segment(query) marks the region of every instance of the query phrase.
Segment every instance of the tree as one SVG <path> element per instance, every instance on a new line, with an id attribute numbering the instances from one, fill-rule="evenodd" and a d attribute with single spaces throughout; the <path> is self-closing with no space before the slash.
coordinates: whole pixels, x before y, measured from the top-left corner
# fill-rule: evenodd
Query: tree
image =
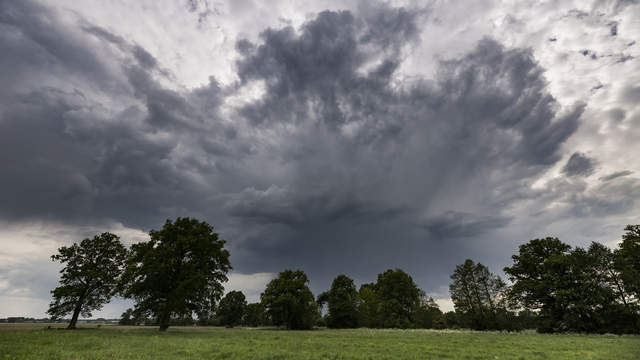
<path id="1" fill-rule="evenodd" d="M 264 306 L 260 303 L 251 303 L 246 306 L 245 313 L 243 320 L 244 325 L 254 327 L 266 325 L 265 313 Z"/>
<path id="2" fill-rule="evenodd" d="M 232 327 L 240 324 L 245 312 L 247 305 L 246 299 L 244 295 L 241 291 L 231 291 L 222 298 L 219 304 L 217 313 L 220 324 L 228 327 Z"/>
<path id="3" fill-rule="evenodd" d="M 420 301 L 416 305 L 416 307 L 413 311 L 413 323 L 416 328 L 443 328 L 445 324 L 444 323 L 443 314 L 434 300 L 422 292 Z"/>
<path id="4" fill-rule="evenodd" d="M 624 230 L 627 232 L 622 236 L 622 241 L 618 246 L 614 254 L 615 258 L 614 263 L 616 269 L 619 273 L 623 285 L 626 290 L 623 292 L 629 297 L 625 300 L 629 304 L 637 304 L 640 300 L 640 225 L 627 225 Z"/>
<path id="5" fill-rule="evenodd" d="M 565 312 L 562 303 L 558 301 L 558 286 L 563 285 L 558 282 L 560 274 L 568 272 L 568 265 L 566 257 L 572 247 L 555 238 L 548 237 L 541 239 L 534 239 L 519 247 L 519 254 L 512 256 L 514 263 L 511 267 L 505 267 L 504 271 L 509 277 L 513 284 L 508 293 L 509 299 L 523 308 L 541 311 L 538 320 L 538 331 L 545 332 L 563 330 L 562 318 Z"/>
<path id="6" fill-rule="evenodd" d="M 378 322 L 378 299 L 375 290 L 375 283 L 367 283 L 361 285 L 358 292 L 358 295 L 361 301 L 358 307 L 358 322 L 360 326 L 371 328 L 379 327 Z"/>
<path id="7" fill-rule="evenodd" d="M 115 289 L 121 275 L 124 260 L 127 252 L 125 248 L 120 242 L 120 238 L 113 234 L 105 232 L 90 239 L 84 239 L 79 244 L 75 243 L 69 247 L 60 247 L 57 254 L 50 257 L 54 260 L 67 265 L 61 270 L 60 286 L 52 290 L 53 300 L 49 306 L 48 312 L 54 320 L 72 312 L 72 317 L 67 329 L 75 329 L 79 315 L 90 317 L 92 311 L 101 309 L 104 304 L 108 302 L 115 293 Z"/>
<path id="8" fill-rule="evenodd" d="M 261 301 L 265 309 L 265 313 L 276 326 L 284 325 L 289 329 L 310 329 L 313 325 L 315 320 L 318 315 L 318 309 L 312 293 L 307 285 L 308 281 L 307 276 L 303 271 L 299 270 L 294 271 L 290 270 L 286 270 L 278 274 L 280 275 L 276 278 L 269 282 L 265 290 L 261 295 Z"/>
<path id="9" fill-rule="evenodd" d="M 135 313 L 148 313 L 156 317 L 161 331 L 165 331 L 169 326 L 172 317 L 184 318 L 193 314 L 205 314 L 211 311 L 222 295 L 224 289 L 222 283 L 228 280 L 226 275 L 231 268 L 228 251 L 224 247 L 225 241 L 219 239 L 212 226 L 204 222 L 189 218 L 177 218 L 174 223 L 168 219 L 161 230 L 150 230 L 150 241 L 133 244 L 122 281 L 122 292 L 125 297 L 136 299 Z"/>
<path id="10" fill-rule="evenodd" d="M 413 326 L 413 312 L 416 308 L 424 294 L 417 286 L 409 275 L 400 269 L 393 270 L 389 269 L 379 275 L 375 287 L 375 291 L 378 304 L 377 314 L 379 326 L 387 328 L 408 328 Z"/>
<path id="11" fill-rule="evenodd" d="M 491 273 L 486 266 L 480 263 L 475 264 L 473 260 L 467 259 L 464 263 L 457 266 L 451 276 L 452 282 L 449 287 L 451 296 L 455 309 L 468 323 L 467 325 L 475 329 L 496 329 L 501 328 L 498 324 L 498 313 L 503 314 L 506 310 L 504 295 L 506 285 L 500 277 Z"/>
<path id="12" fill-rule="evenodd" d="M 326 302 L 328 306 L 328 313 L 326 321 L 329 328 L 354 328 L 358 326 L 358 309 L 359 297 L 353 280 L 345 275 L 338 275 L 333 281 L 330 290 L 318 297 L 318 304 Z"/>
<path id="13" fill-rule="evenodd" d="M 504 269 L 514 282 L 509 295 L 525 308 L 531 310 L 539 310 L 538 331 L 545 332 L 570 331 L 593 332 L 610 332 L 619 333 L 636 331 L 635 316 L 628 291 L 621 272 L 616 267 L 616 255 L 603 245 L 593 242 L 587 250 L 578 247 L 573 249 L 554 238 L 533 240 L 520 247 L 520 254 L 514 257 L 514 265 Z"/>

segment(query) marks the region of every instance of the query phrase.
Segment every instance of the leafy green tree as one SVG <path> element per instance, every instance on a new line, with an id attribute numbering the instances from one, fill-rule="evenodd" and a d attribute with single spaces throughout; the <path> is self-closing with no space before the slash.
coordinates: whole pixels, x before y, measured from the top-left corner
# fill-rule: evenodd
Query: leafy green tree
<path id="1" fill-rule="evenodd" d="M 128 309 L 122 313 L 119 322 L 120 325 L 136 325 L 132 309 Z"/>
<path id="2" fill-rule="evenodd" d="M 378 304 L 377 314 L 378 320 L 378 325 L 385 328 L 408 328 L 413 326 L 413 312 L 420 301 L 423 294 L 408 274 L 399 269 L 393 270 L 389 269 L 379 275 L 375 287 L 375 291 Z"/>
<path id="3" fill-rule="evenodd" d="M 241 291 L 231 291 L 222 298 L 218 306 L 217 315 L 221 325 L 229 327 L 232 327 L 240 324 L 245 312 L 247 305 L 246 299 L 244 295 Z"/>
<path id="4" fill-rule="evenodd" d="M 504 295 L 506 289 L 506 285 L 500 277 L 491 273 L 486 266 L 468 259 L 464 263 L 457 266 L 451 276 L 452 282 L 449 287 L 451 298 L 454 304 L 455 309 L 468 323 L 467 325 L 475 329 L 498 329 L 498 313 L 503 314 L 506 310 Z"/>
<path id="5" fill-rule="evenodd" d="M 637 313 L 634 309 L 628 285 L 624 280 L 624 273 L 617 257 L 619 253 L 614 254 L 607 247 L 593 242 L 588 249 L 578 248 L 573 249 L 554 238 L 533 240 L 520 247 L 520 255 L 514 255 L 514 265 L 504 269 L 514 282 L 509 295 L 527 310 L 539 310 L 538 331 L 545 332 L 570 331 L 591 332 L 610 332 L 621 333 L 638 331 L 637 322 Z"/>
<path id="6" fill-rule="evenodd" d="M 413 311 L 413 323 L 416 328 L 444 328 L 444 319 L 442 318 L 443 314 L 434 300 L 423 293 L 420 300 Z"/>
<path id="7" fill-rule="evenodd" d="M 627 225 L 624 230 L 627 232 L 622 236 L 622 241 L 619 245 L 614 254 L 615 258 L 614 262 L 615 268 L 619 273 L 622 281 L 621 285 L 625 289 L 618 292 L 626 295 L 625 301 L 628 305 L 637 304 L 640 300 L 640 225 Z"/>
<path id="8" fill-rule="evenodd" d="M 557 286 L 558 301 L 564 309 L 562 321 L 566 328 L 573 331 L 590 332 L 605 332 L 622 333 L 636 331 L 634 321 L 636 316 L 625 292 L 625 287 L 621 285 L 620 274 L 614 269 L 614 256 L 611 250 L 603 245 L 594 242 L 587 250 L 576 248 L 567 256 L 568 271 L 558 275 L 559 280 Z"/>
<path id="9" fill-rule="evenodd" d="M 377 295 L 375 291 L 375 283 L 367 283 L 361 285 L 358 292 L 358 295 L 361 301 L 358 307 L 358 322 L 360 326 L 371 328 L 379 327 L 378 322 L 378 307 L 379 303 Z"/>
<path id="10" fill-rule="evenodd" d="M 314 298 L 313 294 L 307 285 L 308 281 L 307 275 L 301 270 L 286 270 L 280 273 L 278 277 L 269 282 L 265 290 L 261 295 L 261 301 L 265 309 L 265 313 L 276 326 L 284 325 L 289 329 L 310 329 L 318 316 L 318 308 Z"/>
<path id="11" fill-rule="evenodd" d="M 226 275 L 231 268 L 228 251 L 224 248 L 225 240 L 220 240 L 210 224 L 189 218 L 177 218 L 174 222 L 167 220 L 162 229 L 150 231 L 150 241 L 133 244 L 123 278 L 122 292 L 125 297 L 136 299 L 135 313 L 148 313 L 157 318 L 161 332 L 169 327 L 171 319 L 189 317 L 194 313 L 200 314 L 210 312 L 223 293 L 223 283 L 228 280 Z"/>
<path id="12" fill-rule="evenodd" d="M 264 306 L 260 303 L 251 303 L 247 305 L 245 311 L 245 315 L 243 319 L 244 325 L 254 327 L 260 326 L 267 325 L 265 317 L 265 311 Z"/>
<path id="13" fill-rule="evenodd" d="M 512 256 L 514 264 L 510 267 L 505 267 L 504 271 L 509 277 L 513 284 L 508 292 L 508 296 L 514 303 L 519 304 L 522 308 L 539 311 L 538 331 L 545 332 L 563 330 L 562 321 L 565 309 L 563 305 L 558 298 L 558 282 L 560 274 L 568 272 L 568 264 L 566 259 L 571 247 L 556 238 L 547 237 L 542 239 L 534 239 L 519 247 L 519 254 Z"/>
<path id="14" fill-rule="evenodd" d="M 62 247 L 58 249 L 58 254 L 51 256 L 52 260 L 66 265 L 61 271 L 60 285 L 52 291 L 53 300 L 49 306 L 48 313 L 54 319 L 60 318 L 72 312 L 72 318 L 67 328 L 75 329 L 79 315 L 90 317 L 92 311 L 101 309 L 104 304 L 108 302 L 115 293 L 116 286 L 120 278 L 125 257 L 127 252 L 125 248 L 120 242 L 120 238 L 113 234 L 106 232 L 95 236 L 91 239 L 84 239 L 79 244 L 75 243 L 69 247 Z"/>
<path id="15" fill-rule="evenodd" d="M 328 306 L 328 312 L 326 320 L 327 326 L 331 328 L 354 328 L 358 326 L 358 309 L 359 297 L 353 280 L 345 275 L 339 275 L 333 280 L 331 289 L 318 297 L 318 303 L 322 303 L 326 302 Z"/>

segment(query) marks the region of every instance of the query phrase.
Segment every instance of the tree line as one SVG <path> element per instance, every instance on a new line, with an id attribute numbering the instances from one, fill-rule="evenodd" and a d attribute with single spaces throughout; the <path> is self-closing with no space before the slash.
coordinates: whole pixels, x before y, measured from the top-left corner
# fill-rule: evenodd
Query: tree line
<path id="1" fill-rule="evenodd" d="M 389 269 L 379 274 L 375 282 L 362 284 L 358 289 L 353 280 L 344 274 L 336 276 L 328 290 L 315 297 L 309 288 L 307 275 L 301 270 L 285 270 L 268 283 L 258 302 L 249 304 L 241 291 L 231 291 L 224 295 L 224 284 L 231 266 L 225 243 L 208 223 L 189 218 L 166 220 L 162 230 L 150 230 L 150 241 L 137 243 L 127 249 L 116 235 L 106 232 L 67 247 L 61 247 L 51 259 L 66 264 L 61 271 L 60 285 L 52 291 L 53 298 L 48 311 L 54 320 L 72 314 L 68 328 L 74 329 L 79 316 L 90 317 L 92 311 L 98 310 L 114 296 L 132 299 L 135 305 L 123 313 L 120 322 L 124 325 L 157 325 L 162 332 L 171 325 L 276 326 L 291 329 L 310 329 L 317 325 L 335 328 L 467 328 L 479 330 L 507 330 L 536 329 L 540 332 L 640 333 L 640 225 L 629 225 L 615 251 L 595 241 L 588 248 L 572 247 L 555 238 L 534 239 L 520 246 L 518 253 L 512 256 L 513 264 L 504 268 L 510 285 L 484 265 L 469 259 L 454 268 L 449 289 L 455 310 L 443 313 L 432 298 L 417 286 L 410 275 L 400 269 Z"/>

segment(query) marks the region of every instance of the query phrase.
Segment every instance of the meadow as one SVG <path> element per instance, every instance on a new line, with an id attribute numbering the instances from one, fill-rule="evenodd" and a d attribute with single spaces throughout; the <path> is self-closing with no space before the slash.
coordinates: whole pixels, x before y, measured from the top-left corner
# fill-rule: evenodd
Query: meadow
<path id="1" fill-rule="evenodd" d="M 253 359 L 618 359 L 640 359 L 640 336 L 561 334 L 538 334 L 531 332 L 511 333 L 444 330 L 393 330 L 373 329 L 290 331 L 261 328 L 172 327 L 165 333 L 159 333 L 155 327 L 133 327 L 105 325 L 85 325 L 74 331 L 58 329 L 62 324 L 53 325 L 49 330 L 45 324 L 0 324 L 0 359 Z"/>

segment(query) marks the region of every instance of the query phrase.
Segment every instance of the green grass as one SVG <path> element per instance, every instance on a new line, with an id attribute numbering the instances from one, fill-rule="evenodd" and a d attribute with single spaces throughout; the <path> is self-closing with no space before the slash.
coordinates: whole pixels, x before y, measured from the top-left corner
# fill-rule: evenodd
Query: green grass
<path id="1" fill-rule="evenodd" d="M 171 327 L 167 333 L 159 333 L 156 328 L 147 327 L 89 326 L 73 331 L 52 329 L 46 330 L 44 324 L 0 324 L 0 360 L 17 359 L 268 359 L 614 359 L 640 359 L 640 336 L 630 336 L 563 334 L 559 335 L 461 331 L 412 330 L 372 330 L 368 329 L 295 331 L 241 328 L 231 329 L 207 327 Z"/>

